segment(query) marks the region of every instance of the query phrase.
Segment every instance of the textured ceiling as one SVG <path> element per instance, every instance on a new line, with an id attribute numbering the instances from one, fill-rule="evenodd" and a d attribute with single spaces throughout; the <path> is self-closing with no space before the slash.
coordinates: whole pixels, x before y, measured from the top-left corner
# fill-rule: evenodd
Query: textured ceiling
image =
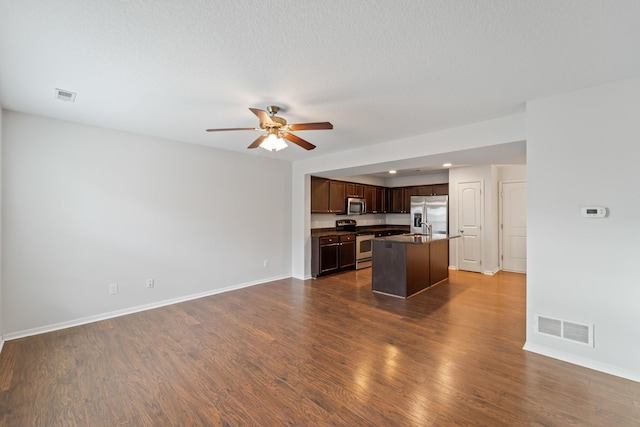
<path id="1" fill-rule="evenodd" d="M 188 0 L 0 0 L 0 104 L 7 109 L 281 159 L 295 160 L 388 141 L 524 111 L 525 101 L 640 74 L 640 0 L 569 0 L 547 1 L 513 0 L 348 0 L 243 0 L 223 2 Z M 283 107 L 280 115 L 290 122 L 332 121 L 333 131 L 305 131 L 297 134 L 318 146 L 311 153 L 294 146 L 277 153 L 245 149 L 258 135 L 252 132 L 205 133 L 205 128 L 257 126 L 257 120 L 247 107 L 265 108 L 273 104 Z M 78 92 L 75 104 L 54 100 L 54 88 Z"/>

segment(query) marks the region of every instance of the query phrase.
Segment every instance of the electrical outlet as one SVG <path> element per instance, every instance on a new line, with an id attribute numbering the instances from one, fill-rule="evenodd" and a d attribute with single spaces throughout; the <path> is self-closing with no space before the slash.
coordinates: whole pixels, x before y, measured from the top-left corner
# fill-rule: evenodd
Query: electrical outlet
<path id="1" fill-rule="evenodd" d="M 111 283 L 113 284 L 109 284 L 108 288 L 109 292 L 109 294 L 113 295 L 118 293 L 118 284 L 116 283 Z"/>
<path id="2" fill-rule="evenodd" d="M 149 288 L 154 288 L 154 279 L 152 278 L 148 278 L 146 282 L 146 287 Z"/>
<path id="3" fill-rule="evenodd" d="M 269 266 L 269 260 L 267 259 L 266 258 L 263 262 L 263 267 L 266 268 Z"/>

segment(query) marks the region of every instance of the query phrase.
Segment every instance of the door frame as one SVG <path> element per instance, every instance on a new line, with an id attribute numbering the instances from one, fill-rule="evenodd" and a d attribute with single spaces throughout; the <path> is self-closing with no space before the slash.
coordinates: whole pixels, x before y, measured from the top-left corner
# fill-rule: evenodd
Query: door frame
<path id="1" fill-rule="evenodd" d="M 499 266 L 500 270 L 503 270 L 504 237 L 503 223 L 504 215 L 503 188 L 503 184 L 522 183 L 528 184 L 526 179 L 518 179 L 516 180 L 503 180 L 499 181 L 498 196 L 499 201 L 498 216 L 499 225 L 498 230 L 499 252 Z"/>

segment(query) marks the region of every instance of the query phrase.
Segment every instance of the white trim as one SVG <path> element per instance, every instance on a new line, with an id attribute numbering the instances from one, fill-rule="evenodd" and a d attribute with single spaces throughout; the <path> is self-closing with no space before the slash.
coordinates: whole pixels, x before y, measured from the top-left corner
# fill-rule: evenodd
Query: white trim
<path id="1" fill-rule="evenodd" d="M 5 340 L 4 339 L 1 335 L 0 337 L 0 354 L 1 354 Z"/>
<path id="2" fill-rule="evenodd" d="M 496 274 L 497 273 L 501 270 L 499 267 L 497 267 L 493 270 L 487 270 L 483 271 L 483 274 L 486 275 L 491 275 L 491 276 Z"/>
<path id="3" fill-rule="evenodd" d="M 135 313 L 205 297 L 214 295 L 243 288 L 283 279 L 289 278 L 292 276 L 280 276 L 257 281 L 244 283 L 201 293 L 170 299 L 148 304 L 86 317 L 73 320 L 16 332 L 6 334 L 2 337 L 7 341 L 46 333 L 109 319 Z"/>
<path id="4" fill-rule="evenodd" d="M 635 371 L 624 369 L 607 364 L 600 363 L 591 359 L 579 357 L 576 357 L 575 355 L 559 351 L 543 346 L 533 344 L 525 343 L 523 349 L 527 351 L 535 353 L 580 366 L 637 382 L 640 382 L 640 371 Z"/>

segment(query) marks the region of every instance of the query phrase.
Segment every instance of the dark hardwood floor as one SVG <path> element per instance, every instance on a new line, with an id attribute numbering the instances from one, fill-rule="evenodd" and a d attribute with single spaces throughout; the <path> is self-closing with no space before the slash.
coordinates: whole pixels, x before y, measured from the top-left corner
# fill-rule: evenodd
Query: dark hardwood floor
<path id="1" fill-rule="evenodd" d="M 444 426 L 455 425 L 480 426 L 640 426 L 640 384 L 523 351 L 525 336 L 525 275 L 502 272 L 492 277 L 473 273 L 451 272 L 450 281 L 406 300 L 371 293 L 371 269 L 314 280 L 282 280 L 131 315 L 5 343 L 0 359 L 0 426 L 182 426 L 247 425 Z"/>

